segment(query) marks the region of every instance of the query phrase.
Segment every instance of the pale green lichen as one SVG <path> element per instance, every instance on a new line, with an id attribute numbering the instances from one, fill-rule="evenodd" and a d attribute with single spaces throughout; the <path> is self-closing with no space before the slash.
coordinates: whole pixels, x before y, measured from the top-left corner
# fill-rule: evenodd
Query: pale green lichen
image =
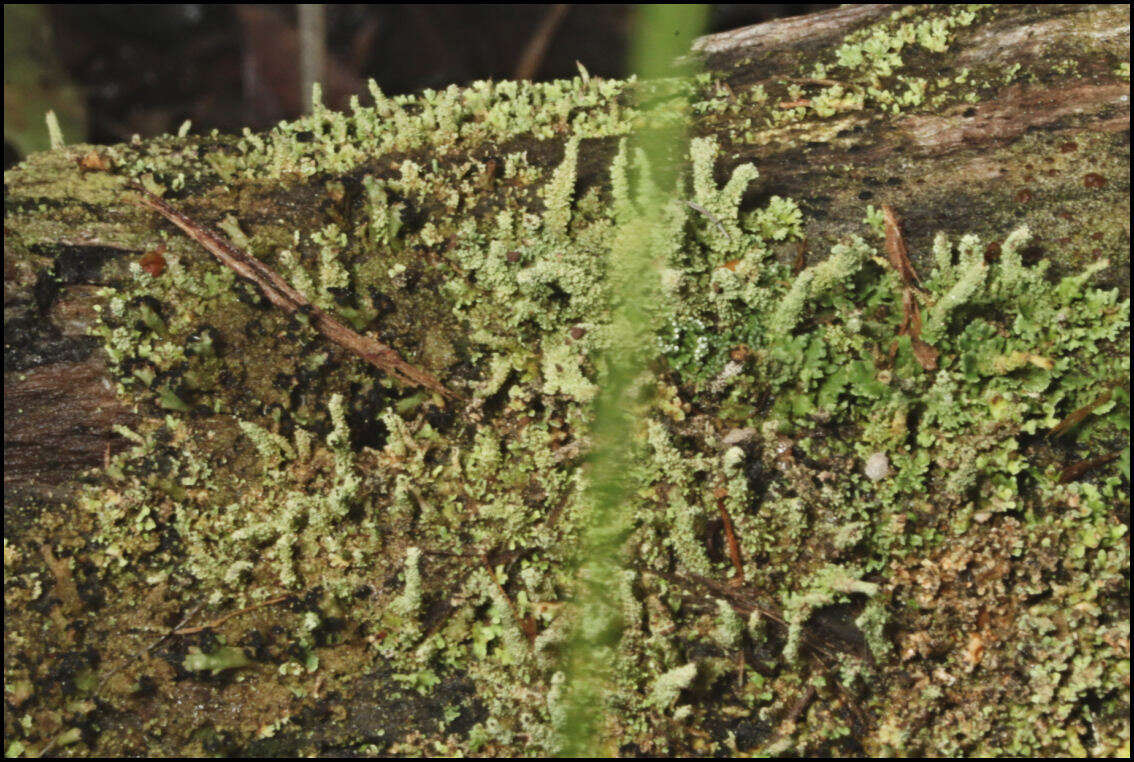
<path id="1" fill-rule="evenodd" d="M 652 705 L 663 709 L 668 707 L 676 701 L 682 690 L 689 686 L 697 675 L 697 665 L 691 662 L 671 670 L 657 677 L 654 681 L 648 702 Z"/>
<path id="2" fill-rule="evenodd" d="M 545 229 L 553 235 L 562 236 L 566 234 L 571 217 L 572 199 L 576 180 L 579 140 L 576 138 L 568 141 L 565 147 L 563 160 L 554 172 L 543 190 L 546 209 L 544 220 Z"/>
<path id="3" fill-rule="evenodd" d="M 849 244 L 836 244 L 828 258 L 821 263 L 810 267 L 799 273 L 788 292 L 781 300 L 770 321 L 769 328 L 774 334 L 787 334 L 794 328 L 800 317 L 808 300 L 821 296 L 853 275 L 874 250 L 856 236 Z"/>
<path id="4" fill-rule="evenodd" d="M 224 646 L 211 653 L 196 652 L 187 654 L 182 663 L 183 668 L 189 672 L 211 671 L 214 675 L 225 670 L 248 666 L 251 662 L 241 648 L 229 646 Z"/>
<path id="5" fill-rule="evenodd" d="M 586 403 L 592 400 L 597 390 L 596 386 L 586 378 L 581 367 L 582 358 L 577 350 L 567 343 L 556 343 L 543 349 L 541 364 L 543 377 L 543 393 L 548 394 L 564 394 L 580 402 Z"/>
<path id="6" fill-rule="evenodd" d="M 411 618 L 419 616 L 422 604 L 422 585 L 419 564 L 420 566 L 421 550 L 415 546 L 406 549 L 404 568 L 404 588 L 402 594 L 391 603 L 393 610 L 405 617 Z"/>
<path id="7" fill-rule="evenodd" d="M 781 199 L 745 218 L 736 202 L 755 172 L 737 171 L 722 190 L 714 185 L 714 145 L 699 143 L 681 185 L 653 183 L 648 164 L 620 145 L 605 187 L 577 196 L 564 159 L 542 210 L 535 190 L 549 175 L 519 154 L 503 156 L 505 183 L 490 188 L 496 208 L 476 211 L 473 185 L 490 174 L 470 163 L 461 174 L 423 152 L 384 166 L 382 153 L 511 134 L 533 92 L 514 82 L 391 100 L 338 116 L 325 109 L 268 137 L 248 135 L 230 161 L 213 155 L 219 175 L 316 173 L 319 153 L 361 126 L 359 147 L 329 152 L 327 170 L 369 173 L 360 218 L 345 239 L 332 232 L 273 234 L 239 218 L 257 255 L 309 274 L 304 292 L 325 305 L 334 291 L 376 317 L 383 291 L 412 314 L 411 285 L 422 270 L 444 272 L 438 312 L 467 345 L 468 366 L 451 378 L 475 401 L 449 430 L 437 401 L 377 383 L 373 374 L 323 348 L 294 361 L 282 347 L 314 337 L 243 308 L 228 271 L 203 267 L 172 243 L 166 272 L 156 279 L 134 267 L 110 299 L 98 330 L 130 399 L 185 406 L 135 428 L 132 448 L 111 460 L 112 487 L 86 495 L 80 510 L 97 518 L 99 563 L 129 576 L 163 572 L 173 588 L 231 608 L 289 592 L 324 591 L 318 611 L 295 615 L 294 643 L 317 643 L 320 624 L 342 616 L 367 652 L 350 674 L 393 668 L 400 684 L 428 695 L 453 677 L 467 678 L 485 715 L 465 737 L 453 732 L 445 753 L 556 751 L 565 711 L 556 660 L 572 627 L 563 605 L 573 582 L 562 573 L 576 542 L 588 442 L 586 405 L 603 381 L 612 292 L 633 277 L 608 266 L 609 253 L 643 237 L 664 271 L 650 297 L 643 356 L 662 346 L 658 378 L 635 382 L 642 404 L 640 432 L 623 443 L 633 456 L 634 489 L 621 509 L 624 559 L 610 607 L 595 611 L 588 633 L 622 619 L 624 640 L 599 655 L 612 665 L 607 703 L 611 743 L 653 753 L 723 752 L 728 741 L 690 740 L 710 715 L 776 724 L 806 684 L 828 699 L 834 681 L 878 718 L 878 730 L 854 737 L 868 753 L 1054 753 L 1077 749 L 1074 723 L 1096 722 L 1099 751 L 1119 747 L 1124 630 L 1112 602 L 1127 566 L 1120 512 L 1127 503 L 1128 455 L 1073 484 L 1059 484 L 1063 462 L 1035 440 L 1125 375 L 1126 302 L 1088 281 L 1100 266 L 1054 282 L 1022 255 L 1035 223 L 1004 238 L 999 261 L 987 266 L 979 239 L 938 237 L 919 301 L 938 367 L 926 371 L 901 332 L 902 286 L 871 247 L 850 238 L 796 277 L 772 244 L 800 237 L 800 205 Z M 853 79 L 822 91 L 798 117 L 869 108 L 925 108 L 943 85 L 894 68 L 894 82 L 872 90 L 871 74 L 830 65 L 824 75 Z M 1063 442 L 1085 458 L 1123 448 L 1128 397 L 1121 384 Z M 559 89 L 575 104 L 534 130 L 547 136 L 621 135 L 629 111 L 578 124 L 569 111 L 603 84 L 583 75 Z M 816 701 L 777 744 L 802 755 L 837 742 L 846 725 Z M 817 616 L 848 616 L 875 660 L 838 648 L 831 671 L 810 636 Z M 922 21 L 905 8 L 886 28 L 903 35 L 898 57 L 936 52 L 960 26 Z M 1002 616 L 983 665 L 965 654 L 977 595 Z M 735 595 L 768 596 L 738 635 L 736 611 L 692 576 L 739 583 Z M 402 320 L 372 320 L 411 357 L 427 343 Z M 635 214 L 680 187 L 655 230 L 625 232 Z M 723 110 L 771 98 L 763 88 L 737 93 L 735 105 L 711 77 L 703 86 Z M 744 585 L 722 546 L 721 506 L 731 517 L 741 552 Z M 991 686 L 979 678 L 994 663 L 1024 677 Z M 887 477 L 872 481 L 862 468 L 877 453 L 887 454 Z M 248 368 L 240 398 L 217 379 Z M 277 678 L 297 682 L 307 673 L 303 656 Z M 890 41 L 867 53 L 885 66 L 897 46 Z M 730 752 L 768 752 L 766 736 Z M 401 607 L 412 585 L 420 595 L 410 617 Z M 572 161 L 584 164 L 592 145 L 582 140 Z M 177 549 L 160 547 L 162 531 L 177 535 Z M 906 693 L 900 670 L 923 686 Z M 784 646 L 776 602 L 790 625 Z M 207 319 L 221 325 L 191 341 Z M 193 386 L 172 382 L 186 366 Z M 881 237 L 877 209 L 866 222 Z M 683 690 L 697 699 L 673 709 Z M 738 658 L 751 645 L 761 661 Z"/>
<path id="8" fill-rule="evenodd" d="M 971 298 L 984 284 L 988 268 L 980 257 L 976 253 L 964 258 L 959 264 L 960 273 L 949 290 L 943 294 L 930 310 L 926 324 L 926 340 L 932 342 L 945 328 L 945 322 L 951 312 Z"/>
<path id="9" fill-rule="evenodd" d="M 778 241 L 798 239 L 802 237 L 802 213 L 797 204 L 791 199 L 785 199 L 774 195 L 766 208 L 758 210 L 751 215 L 746 224 L 765 240 L 770 241 Z"/>
<path id="10" fill-rule="evenodd" d="M 725 186 L 719 190 L 712 176 L 719 151 L 719 146 L 714 138 L 694 138 L 690 143 L 689 153 L 692 164 L 692 180 L 693 200 L 706 211 L 712 225 L 705 225 L 705 235 L 711 249 L 724 252 L 735 249 L 740 237 L 738 220 L 739 202 L 748 185 L 759 176 L 754 164 L 742 164 L 736 167 Z"/>
<path id="11" fill-rule="evenodd" d="M 718 620 L 714 635 L 715 640 L 726 648 L 736 647 L 740 644 L 744 629 L 744 623 L 732 606 L 726 601 L 717 599 L 717 612 Z"/>
<path id="12" fill-rule="evenodd" d="M 257 424 L 246 421 L 239 421 L 238 424 L 247 437 L 251 440 L 259 453 L 266 468 L 273 468 L 284 458 L 290 460 L 295 459 L 296 453 L 290 442 L 280 435 L 266 430 Z"/>
<path id="13" fill-rule="evenodd" d="M 836 602 L 840 596 L 855 594 L 874 596 L 879 588 L 877 584 L 864 581 L 860 577 L 860 572 L 834 565 L 829 565 L 817 573 L 816 577 L 801 592 L 788 595 L 784 602 L 784 616 L 788 626 L 787 637 L 784 648 L 784 658 L 791 663 L 798 659 L 804 623 L 817 608 Z M 871 632 L 872 639 L 877 639 L 878 632 Z"/>

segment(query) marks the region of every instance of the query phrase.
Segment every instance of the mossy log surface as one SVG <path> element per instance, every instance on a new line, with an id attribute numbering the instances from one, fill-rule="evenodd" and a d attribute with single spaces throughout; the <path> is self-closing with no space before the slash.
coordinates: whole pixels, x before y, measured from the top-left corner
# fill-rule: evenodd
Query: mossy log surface
<path id="1" fill-rule="evenodd" d="M 641 500 L 618 594 L 627 613 L 605 743 L 612 754 L 1127 754 L 1129 749 L 1129 353 L 1129 6 L 855 7 L 705 37 L 693 49 L 709 74 L 657 88 L 581 77 L 552 86 L 475 86 L 314 115 L 266 134 L 168 136 L 121 146 L 68 146 L 32 156 L 5 174 L 5 746 L 11 752 L 83 755 L 542 754 L 557 749 L 555 657 L 571 582 L 561 576 L 576 526 L 589 404 L 600 378 L 605 304 L 600 262 L 626 198 L 611 168 L 630 164 L 619 140 L 641 122 L 633 98 L 691 101 L 692 191 L 677 226 L 656 377 L 644 418 Z M 375 336 L 464 397 L 458 402 L 396 384 L 272 306 L 154 212 L 131 202 L 136 182 L 253 254 L 358 332 Z M 898 214 L 919 292 L 887 270 L 882 205 Z M 919 301 L 932 359 L 912 345 L 902 297 Z M 730 184 L 749 163 L 759 177 Z"/>

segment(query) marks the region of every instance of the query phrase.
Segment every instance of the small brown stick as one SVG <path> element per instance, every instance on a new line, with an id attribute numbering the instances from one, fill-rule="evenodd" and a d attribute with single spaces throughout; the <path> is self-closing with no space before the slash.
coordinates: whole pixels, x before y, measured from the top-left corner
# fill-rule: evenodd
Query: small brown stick
<path id="1" fill-rule="evenodd" d="M 642 570 L 690 591 L 694 589 L 694 583 L 702 586 L 724 599 L 739 613 L 748 615 L 756 611 L 782 627 L 787 628 L 788 624 L 780 614 L 773 609 L 760 603 L 751 595 L 746 595 L 706 577 L 690 573 L 685 577 L 671 572 L 649 569 Z M 864 726 L 869 725 L 868 719 L 839 682 L 834 671 L 836 661 L 834 653 L 823 645 L 810 633 L 804 632 L 802 640 L 804 645 L 811 650 L 822 668 L 833 678 L 832 682 L 836 689 L 843 697 L 851 711 Z"/>
<path id="2" fill-rule="evenodd" d="M 295 597 L 295 594 L 285 594 L 280 596 L 260 602 L 230 613 L 203 625 L 183 628 L 176 629 L 170 634 L 181 635 L 194 634 L 209 629 L 213 629 L 217 628 L 229 619 L 256 609 L 279 603 Z"/>
<path id="3" fill-rule="evenodd" d="M 532 80 L 538 72 L 552 38 L 569 9 L 570 4 L 555 4 L 548 9 L 538 28 L 526 46 L 516 67 L 513 78 L 517 80 Z"/>
<path id="4" fill-rule="evenodd" d="M 1088 471 L 1115 460 L 1119 457 L 1120 452 L 1116 451 L 1098 457 L 1082 461 L 1071 465 L 1065 468 L 1061 473 L 1059 480 L 1061 484 L 1070 482 L 1075 480 Z"/>
<path id="5" fill-rule="evenodd" d="M 920 285 L 920 280 L 913 268 L 908 256 L 908 252 L 901 232 L 899 219 L 891 206 L 883 203 L 881 209 L 884 217 L 885 235 L 885 246 L 890 262 L 901 278 L 904 285 L 909 286 Z"/>
<path id="6" fill-rule="evenodd" d="M 783 721 L 789 723 L 794 723 L 799 717 L 816 694 L 816 689 L 813 685 L 809 685 L 807 691 L 797 701 Z"/>
<path id="7" fill-rule="evenodd" d="M 754 596 L 694 573 L 687 573 L 684 577 L 675 573 L 651 569 L 643 569 L 648 573 L 691 591 L 696 590 L 697 585 L 707 589 L 719 597 L 724 599 L 738 612 L 744 615 L 750 615 L 754 610 L 785 629 L 789 626 L 783 616 L 774 609 L 759 602 Z M 834 660 L 834 653 L 823 645 L 811 633 L 803 632 L 803 644 L 811 649 L 826 667 L 831 668 L 826 659 Z"/>
<path id="8" fill-rule="evenodd" d="M 882 208 L 885 225 L 885 246 L 890 264 L 898 274 L 903 284 L 903 321 L 898 335 L 909 335 L 915 357 L 926 371 L 936 370 L 939 353 L 937 349 L 920 338 L 922 323 L 916 296 L 920 281 L 908 257 L 908 251 L 901 232 L 900 221 L 892 207 L 883 203 Z"/>
<path id="9" fill-rule="evenodd" d="M 1074 411 L 1048 432 L 1048 439 L 1054 439 L 1062 436 L 1086 419 L 1094 409 L 1109 401 L 1112 395 L 1111 383 L 1103 393 L 1092 402 Z"/>
<path id="10" fill-rule="evenodd" d="M 816 688 L 810 684 L 804 693 L 795 703 L 780 724 L 780 728 L 768 742 L 769 745 L 776 743 L 793 733 L 795 729 L 794 724 L 807 707 L 816 694 Z"/>
<path id="11" fill-rule="evenodd" d="M 481 558 L 489 577 L 500 593 L 502 597 L 506 600 L 517 625 L 529 640 L 534 643 L 537 634 L 535 622 L 530 618 L 521 618 L 515 604 L 497 580 L 486 554 Z"/>
<path id="12" fill-rule="evenodd" d="M 740 551 L 739 543 L 735 533 L 730 515 L 725 504 L 725 499 L 728 490 L 720 486 L 716 492 L 717 502 L 722 521 L 731 560 L 737 573 L 737 575 L 732 584 L 744 584 L 744 574 Z"/>
<path id="13" fill-rule="evenodd" d="M 804 84 L 812 84 L 827 87 L 832 87 L 837 85 L 844 84 L 833 80 L 821 78 L 787 78 L 786 81 Z"/>
<path id="14" fill-rule="evenodd" d="M 752 597 L 718 582 L 694 573 L 689 573 L 684 577 L 676 573 L 652 569 L 641 569 L 646 573 L 651 574 L 690 591 L 695 591 L 698 584 L 711 592 L 725 599 L 738 611 L 743 614 L 748 615 L 756 611 L 780 625 L 786 626 L 786 622 L 780 614 L 770 607 L 762 605 Z"/>
<path id="15" fill-rule="evenodd" d="M 793 265 L 793 275 L 798 275 L 806 268 L 807 252 L 807 244 L 806 237 L 797 244 L 796 256 Z"/>
<path id="16" fill-rule="evenodd" d="M 358 334 L 309 301 L 306 297 L 263 263 L 236 247 L 220 236 L 199 225 L 157 197 L 140 188 L 134 188 L 141 194 L 139 204 L 151 208 L 164 216 L 240 276 L 254 282 L 270 302 L 290 314 L 301 312 L 309 316 L 314 327 L 326 337 L 401 382 L 409 385 L 427 388 L 451 399 L 460 399 L 459 395 L 447 389 L 432 375 L 409 364 L 392 348 L 374 339 Z"/>

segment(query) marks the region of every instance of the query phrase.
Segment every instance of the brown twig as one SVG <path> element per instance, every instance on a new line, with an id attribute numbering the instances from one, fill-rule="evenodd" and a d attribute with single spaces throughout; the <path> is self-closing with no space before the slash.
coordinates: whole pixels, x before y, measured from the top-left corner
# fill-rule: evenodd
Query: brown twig
<path id="1" fill-rule="evenodd" d="M 502 597 L 506 600 L 517 625 L 530 642 L 534 643 L 537 634 L 535 622 L 530 618 L 522 618 L 513 601 L 496 579 L 494 572 L 486 554 L 481 558 L 489 577 L 498 590 Z"/>
<path id="2" fill-rule="evenodd" d="M 844 84 L 834 80 L 822 78 L 802 77 L 804 78 L 793 77 L 784 79 L 785 81 L 803 84 L 812 84 L 827 87 L 832 87 L 837 85 Z"/>
<path id="3" fill-rule="evenodd" d="M 767 743 L 769 746 L 778 742 L 784 738 L 795 732 L 794 724 L 805 710 L 815 696 L 817 691 L 813 685 L 809 685 L 807 689 L 804 693 L 795 703 L 780 723 L 780 729 L 771 737 Z"/>
<path id="4" fill-rule="evenodd" d="M 744 584 L 744 574 L 739 542 L 734 531 L 732 520 L 725 504 L 725 499 L 728 490 L 722 487 L 716 491 L 717 503 L 722 521 L 731 560 L 737 573 L 734 584 Z"/>
<path id="5" fill-rule="evenodd" d="M 757 601 L 754 597 L 705 577 L 691 573 L 685 578 L 678 574 L 645 569 L 650 573 L 687 590 L 694 590 L 694 584 L 702 586 L 725 600 L 739 613 L 748 615 L 755 611 L 784 628 L 788 626 L 783 617 L 774 609 Z M 820 643 L 811 633 L 803 632 L 802 643 L 815 657 L 818 663 L 832 679 L 831 683 L 843 698 L 848 708 L 864 728 L 870 724 L 869 719 L 838 680 L 834 670 L 837 663 L 834 653 Z"/>
<path id="6" fill-rule="evenodd" d="M 173 630 L 170 634 L 181 635 L 194 634 L 209 629 L 213 629 L 217 628 L 229 619 L 256 609 L 276 604 L 295 597 L 295 594 L 285 594 L 243 608 L 225 615 L 217 619 L 202 625 L 183 628 L 179 625 L 178 629 Z"/>
<path id="7" fill-rule="evenodd" d="M 569 9 L 569 4 L 554 4 L 547 11 L 539 26 L 525 48 L 515 68 L 513 78 L 517 80 L 532 80 L 539 70 L 551 41 L 557 29 Z"/>
<path id="8" fill-rule="evenodd" d="M 1117 459 L 1121 453 L 1116 451 L 1098 457 L 1082 461 L 1071 465 L 1067 467 L 1062 471 L 1059 479 L 1059 483 L 1067 483 L 1075 480 L 1088 471 Z"/>
<path id="9" fill-rule="evenodd" d="M 797 243 L 796 256 L 793 263 L 793 275 L 798 275 L 806 268 L 807 254 L 807 240 L 805 238 Z"/>
<path id="10" fill-rule="evenodd" d="M 783 628 L 787 628 L 788 624 L 781 614 L 773 608 L 760 602 L 752 595 L 694 573 L 687 573 L 684 577 L 678 574 L 650 569 L 646 569 L 647 572 L 687 590 L 695 590 L 698 585 L 727 601 L 739 614 L 749 615 L 756 611 Z M 836 655 L 807 631 L 801 635 L 803 644 L 811 650 L 826 668 L 830 669 Z"/>
<path id="11" fill-rule="evenodd" d="M 885 228 L 885 247 L 891 264 L 898 273 L 904 285 L 909 286 L 920 285 L 920 280 L 913 268 L 908 256 L 908 252 L 901 232 L 899 219 L 891 206 L 887 204 L 882 204 L 881 211 L 883 212 Z"/>
<path id="12" fill-rule="evenodd" d="M 401 382 L 414 386 L 424 387 L 452 399 L 460 399 L 459 395 L 443 386 L 434 376 L 409 364 L 392 348 L 377 340 L 358 334 L 315 305 L 277 274 L 261 262 L 238 248 L 219 235 L 199 225 L 157 197 L 140 188 L 135 188 L 140 194 L 139 204 L 154 210 L 164 216 L 240 276 L 254 282 L 270 302 L 289 314 L 303 313 L 311 319 L 312 325 L 326 337 Z"/>
<path id="13" fill-rule="evenodd" d="M 899 330 L 899 335 L 909 335 L 915 357 L 925 370 L 930 371 L 937 369 L 938 350 L 921 338 L 922 323 L 917 298 L 920 281 L 908 257 L 908 251 L 901 232 L 900 221 L 892 207 L 883 203 L 882 208 L 885 225 L 885 246 L 890 264 L 898 274 L 903 284 L 903 321 Z"/>
<path id="14" fill-rule="evenodd" d="M 1112 395 L 1112 382 L 1105 391 L 1092 402 L 1074 411 L 1048 432 L 1048 439 L 1054 439 L 1062 436 L 1087 418 L 1094 409 L 1109 401 Z"/>

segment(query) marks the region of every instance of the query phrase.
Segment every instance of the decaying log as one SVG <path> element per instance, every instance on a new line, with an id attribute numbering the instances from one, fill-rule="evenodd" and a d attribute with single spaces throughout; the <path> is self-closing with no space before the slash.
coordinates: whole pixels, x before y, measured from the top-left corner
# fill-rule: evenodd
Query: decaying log
<path id="1" fill-rule="evenodd" d="M 1119 65 L 1129 60 L 1129 6 L 1030 6 L 1007 6 L 959 36 L 948 76 L 970 69 L 984 80 L 969 101 L 950 100 L 938 110 L 850 110 L 831 118 L 742 128 L 716 114 L 694 117 L 692 133 L 717 136 L 723 148 L 717 179 L 727 179 L 735 165 L 751 161 L 761 173 L 744 200 L 753 209 L 774 196 L 794 198 L 804 212 L 808 265 L 848 233 L 860 231 L 865 204 L 900 216 L 904 248 L 897 260 L 912 265 L 908 280 L 927 270 L 933 235 L 975 233 L 992 243 L 1020 224 L 1030 225 L 1035 243 L 1025 256 L 1052 258 L 1055 271 L 1070 272 L 1105 257 L 1110 262 L 1097 281 L 1129 294 L 1129 75 Z M 72 501 L 84 485 L 104 478 L 97 469 L 130 444 L 115 430 L 138 416 L 118 399 L 101 347 L 87 332 L 104 300 L 98 290 L 172 230 L 162 218 L 129 202 L 125 177 L 83 166 L 92 146 L 72 146 L 34 156 L 5 174 L 5 514 L 13 545 L 31 539 L 78 549 L 83 540 L 67 533 Z M 800 75 L 800 68 L 852 32 L 891 14 L 896 6 L 864 4 L 700 38 L 691 53 L 719 76 L 724 94 L 761 83 L 787 107 L 803 103 L 830 80 Z M 337 178 L 324 174 L 285 185 L 255 180 L 183 188 L 177 195 L 177 208 L 204 225 L 215 226 L 233 212 L 240 220 L 321 219 L 322 187 Z M 602 186 L 615 140 L 583 141 L 579 187 Z M 561 142 L 517 138 L 508 150 L 527 150 L 532 162 L 554 168 L 562 155 Z M 401 314 L 397 338 L 400 353 L 416 352 L 426 344 L 426 327 Z M 180 618 L 156 591 L 151 611 L 159 634 Z M 184 137 L 188 162 L 221 144 L 215 138 Z M 367 678 L 342 703 L 356 710 L 376 685 Z M 786 716 L 789 726 L 816 696 L 812 687 Z M 804 253 L 791 243 L 775 254 L 788 263 Z M 784 92 L 785 81 L 803 88 L 794 102 Z M 438 391 L 432 375 L 423 372 L 416 381 Z M 1097 458 L 1072 473 L 1072 477 L 1107 461 Z M 931 79 L 940 72 L 918 71 Z"/>

